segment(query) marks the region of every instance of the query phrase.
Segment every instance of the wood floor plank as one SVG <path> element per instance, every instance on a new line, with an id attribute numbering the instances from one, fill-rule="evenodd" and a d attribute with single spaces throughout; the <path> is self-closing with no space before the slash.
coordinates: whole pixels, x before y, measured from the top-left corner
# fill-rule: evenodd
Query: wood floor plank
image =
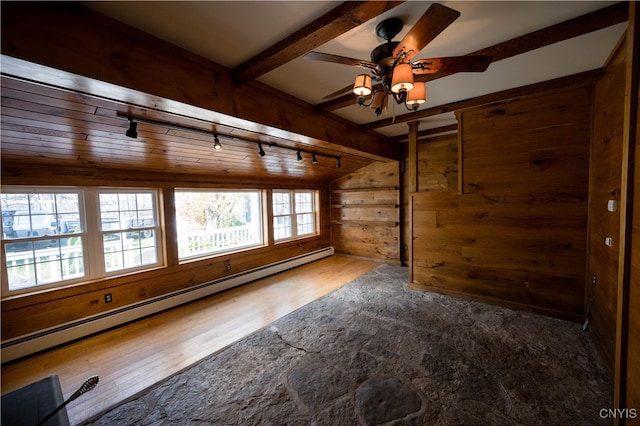
<path id="1" fill-rule="evenodd" d="M 378 266 L 379 262 L 336 255 L 223 292 L 45 353 L 2 366 L 2 395 L 54 373 L 59 376 L 64 397 L 68 397 L 90 376 L 97 375 L 101 378 L 98 386 L 67 406 L 71 424 L 77 424 L 121 401 L 126 399 L 287 314 L 319 298 Z"/>

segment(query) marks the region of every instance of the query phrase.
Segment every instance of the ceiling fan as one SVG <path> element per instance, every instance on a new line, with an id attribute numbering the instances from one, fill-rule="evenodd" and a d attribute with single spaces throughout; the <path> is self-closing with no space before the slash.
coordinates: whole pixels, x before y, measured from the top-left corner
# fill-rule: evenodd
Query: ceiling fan
<path id="1" fill-rule="evenodd" d="M 464 56 L 433 58 L 412 60 L 422 49 L 460 16 L 460 12 L 437 3 L 433 3 L 400 42 L 391 40 L 402 30 L 403 22 L 400 18 L 390 18 L 380 22 L 376 27 L 376 34 L 387 41 L 371 51 L 371 61 L 360 60 L 336 55 L 312 51 L 303 56 L 309 59 L 365 68 L 371 73 L 356 76 L 355 83 L 324 97 L 328 99 L 352 91 L 357 97 L 357 104 L 373 108 L 378 116 L 386 108 L 389 95 L 399 104 L 404 103 L 408 110 L 416 111 L 422 103 L 426 102 L 426 90 L 425 83 L 429 74 L 465 72 L 481 72 L 487 69 L 492 60 L 492 56 Z M 373 86 L 373 81 L 378 83 Z"/>

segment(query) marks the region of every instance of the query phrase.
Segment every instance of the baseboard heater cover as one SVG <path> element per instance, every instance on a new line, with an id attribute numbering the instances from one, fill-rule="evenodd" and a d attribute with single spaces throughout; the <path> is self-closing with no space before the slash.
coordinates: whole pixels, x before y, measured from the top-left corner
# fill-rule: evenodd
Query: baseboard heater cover
<path id="1" fill-rule="evenodd" d="M 1 349 L 1 359 L 2 363 L 8 362 L 52 348 L 126 323 L 193 301 L 262 278 L 333 255 L 334 251 L 333 247 L 328 247 L 323 249 L 222 278 L 130 305 L 26 335 L 21 336 L 2 342 Z"/>

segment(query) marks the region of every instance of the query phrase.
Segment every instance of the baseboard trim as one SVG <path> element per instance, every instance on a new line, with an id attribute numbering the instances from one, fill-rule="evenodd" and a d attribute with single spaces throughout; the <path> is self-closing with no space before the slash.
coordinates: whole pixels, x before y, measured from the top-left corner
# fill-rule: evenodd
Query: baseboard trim
<path id="1" fill-rule="evenodd" d="M 8 362 L 34 354 L 139 319 L 149 316 L 207 296 L 262 278 L 333 255 L 334 251 L 333 247 L 329 247 L 292 258 L 277 262 L 174 292 L 127 306 L 122 307 L 96 315 L 11 339 L 1 342 L 1 357 L 2 363 Z"/>

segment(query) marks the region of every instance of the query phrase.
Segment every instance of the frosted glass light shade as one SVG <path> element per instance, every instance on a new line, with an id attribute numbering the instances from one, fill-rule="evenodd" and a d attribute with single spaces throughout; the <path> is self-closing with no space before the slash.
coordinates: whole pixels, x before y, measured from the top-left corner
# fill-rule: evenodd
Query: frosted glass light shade
<path id="1" fill-rule="evenodd" d="M 355 82 L 353 88 L 353 93 L 359 96 L 367 96 L 371 94 L 372 90 L 372 77 L 366 74 L 361 74 L 356 76 Z"/>
<path id="2" fill-rule="evenodd" d="M 391 91 L 395 93 L 400 93 L 405 91 L 409 91 L 413 88 L 414 84 L 413 74 L 411 65 L 407 63 L 403 63 L 398 65 L 394 68 L 393 73 Z"/>

